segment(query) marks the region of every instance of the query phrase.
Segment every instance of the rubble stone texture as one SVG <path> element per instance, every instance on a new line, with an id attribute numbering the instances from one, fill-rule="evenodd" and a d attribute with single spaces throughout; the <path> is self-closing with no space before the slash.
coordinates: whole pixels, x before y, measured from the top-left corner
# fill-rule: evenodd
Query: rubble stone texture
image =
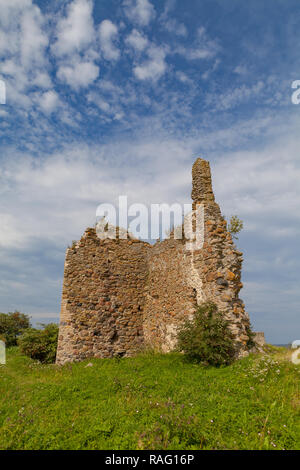
<path id="1" fill-rule="evenodd" d="M 205 301 L 214 301 L 229 322 L 235 337 L 237 356 L 248 355 L 248 347 L 250 322 L 243 303 L 239 296 L 239 292 L 242 286 L 241 279 L 242 253 L 237 250 L 227 229 L 219 207 L 215 201 L 212 188 L 210 167 L 208 161 L 198 158 L 193 166 L 192 175 L 193 182 L 192 197 L 194 210 L 201 205 L 204 209 L 204 245 L 192 250 L 187 249 L 187 240 L 170 238 L 152 245 L 132 238 L 125 239 L 99 239 L 94 228 L 88 228 L 79 242 L 68 248 L 66 255 L 57 356 L 57 363 L 62 364 L 69 361 L 80 360 L 91 357 L 131 356 L 145 346 L 168 352 L 176 346 L 176 331 L 186 318 L 191 318 L 198 305 Z"/>

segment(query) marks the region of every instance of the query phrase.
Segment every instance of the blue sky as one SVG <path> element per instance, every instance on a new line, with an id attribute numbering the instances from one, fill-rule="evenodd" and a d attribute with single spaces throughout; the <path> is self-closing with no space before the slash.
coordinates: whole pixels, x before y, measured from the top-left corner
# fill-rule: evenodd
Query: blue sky
<path id="1" fill-rule="evenodd" d="M 216 197 L 225 216 L 236 214 L 245 221 L 237 246 L 244 252 L 243 287 L 241 293 L 255 329 L 265 331 L 267 340 L 274 343 L 290 342 L 300 336 L 299 304 L 300 298 L 299 213 L 300 201 L 299 180 L 300 106 L 292 103 L 292 82 L 300 79 L 300 10 L 298 0 L 271 0 L 243 2 L 239 0 L 176 1 L 124 0 L 80 0 L 64 1 L 0 0 L 0 79 L 6 83 L 6 104 L 0 106 L 0 311 L 20 310 L 31 315 L 34 321 L 58 320 L 65 249 L 75 239 L 79 239 L 86 227 L 94 224 L 96 207 L 103 202 L 116 202 L 119 194 L 127 194 L 131 202 L 157 203 L 190 202 L 191 166 L 197 156 L 210 160 Z"/>

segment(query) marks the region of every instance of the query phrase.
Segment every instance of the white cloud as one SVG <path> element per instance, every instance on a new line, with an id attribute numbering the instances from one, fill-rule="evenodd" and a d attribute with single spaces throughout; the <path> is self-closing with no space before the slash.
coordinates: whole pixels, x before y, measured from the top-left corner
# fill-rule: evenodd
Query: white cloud
<path id="1" fill-rule="evenodd" d="M 205 80 L 207 80 L 211 75 L 218 67 L 220 64 L 220 59 L 216 58 L 212 66 L 205 71 L 202 75 L 202 78 Z"/>
<path id="2" fill-rule="evenodd" d="M 148 39 L 136 29 L 133 29 L 130 34 L 126 37 L 125 42 L 135 50 L 139 52 L 143 51 L 144 50 L 148 47 L 149 43 Z"/>
<path id="3" fill-rule="evenodd" d="M 133 70 L 136 77 L 140 80 L 151 80 L 156 81 L 163 76 L 167 69 L 167 65 L 165 61 L 166 53 L 165 48 L 155 46 L 151 46 L 147 52 L 148 58 L 145 62 L 140 65 L 135 66 Z"/>
<path id="4" fill-rule="evenodd" d="M 190 47 L 180 46 L 174 49 L 174 52 L 183 56 L 188 60 L 199 60 L 210 59 L 214 57 L 218 52 L 220 48 L 218 41 L 209 38 L 204 27 L 198 27 L 196 38 L 193 42 Z"/>
<path id="5" fill-rule="evenodd" d="M 128 82 L 122 86 L 119 86 L 115 83 L 109 80 L 103 78 L 97 82 L 93 90 L 89 91 L 87 96 L 90 106 L 89 108 L 92 113 L 97 112 L 97 118 L 102 122 L 106 123 L 111 122 L 114 120 L 121 120 L 125 123 L 129 124 L 131 122 L 136 121 L 136 113 L 131 111 L 126 113 L 129 107 L 131 108 L 142 99 L 145 105 L 145 98 L 143 93 L 137 94 L 137 90 L 133 83 Z M 101 110 L 100 114 L 91 107 L 97 106 Z"/>
<path id="6" fill-rule="evenodd" d="M 75 90 L 82 88 L 87 87 L 96 80 L 99 74 L 99 67 L 95 63 L 99 56 L 98 52 L 95 50 L 96 40 L 93 17 L 93 0 L 75 0 L 67 5 L 66 16 L 61 17 L 58 21 L 56 29 L 56 40 L 51 49 L 58 60 L 56 74 L 58 79 L 68 85 Z"/>
<path id="7" fill-rule="evenodd" d="M 35 77 L 32 81 L 31 84 L 43 89 L 47 89 L 51 87 L 52 85 L 52 83 L 49 74 L 42 71 L 41 71 L 37 73 Z"/>
<path id="8" fill-rule="evenodd" d="M 147 26 L 150 22 L 156 15 L 154 7 L 149 0 L 124 0 L 123 4 L 126 16 L 133 22 L 138 24 L 141 26 Z"/>
<path id="9" fill-rule="evenodd" d="M 207 59 L 216 54 L 211 51 L 211 50 L 205 47 L 200 47 L 196 49 L 187 50 L 186 53 L 184 51 L 182 55 L 183 55 L 187 56 L 185 57 L 191 60 L 202 59 Z"/>
<path id="10" fill-rule="evenodd" d="M 299 145 L 299 138 L 284 138 L 262 150 L 243 152 L 236 152 L 221 159 L 216 163 L 214 173 L 214 185 L 218 201 L 222 203 L 223 212 L 229 215 L 235 213 L 246 221 L 246 229 L 252 232 L 259 233 L 261 237 L 280 238 L 285 239 L 300 235 L 300 217 L 298 209 L 300 205 L 300 194 L 298 188 L 298 184 L 300 177 L 300 168 L 297 156 Z"/>
<path id="11" fill-rule="evenodd" d="M 18 108 L 23 107 L 30 107 L 32 101 L 27 90 L 34 84 L 42 88 L 52 85 L 48 71 L 49 64 L 46 58 L 46 48 L 49 42 L 48 36 L 46 30 L 46 21 L 38 7 L 29 0 L 20 1 L 14 0 L 9 2 L 2 2 L 1 6 L 0 25 L 0 59 L 2 59 L 2 64 L 1 71 L 7 86 L 7 102 L 10 104 L 17 104 Z"/>
<path id="12" fill-rule="evenodd" d="M 170 14 L 175 8 L 176 4 L 176 0 L 166 0 L 165 2 L 164 9 L 162 13 L 159 18 L 159 20 L 163 28 L 167 30 L 170 33 L 177 35 L 177 36 L 186 37 L 188 33 L 188 31 L 185 25 L 174 18 L 170 18 Z"/>
<path id="13" fill-rule="evenodd" d="M 180 82 L 188 84 L 194 83 L 193 82 L 184 72 L 180 71 L 176 71 L 176 76 Z"/>
<path id="14" fill-rule="evenodd" d="M 50 90 L 42 94 L 39 100 L 39 105 L 43 111 L 47 114 L 51 114 L 54 110 L 55 111 L 59 104 L 59 98 L 56 92 L 52 90 Z"/>
<path id="15" fill-rule="evenodd" d="M 106 113 L 110 114 L 112 109 L 111 105 L 100 96 L 96 93 L 89 93 L 87 97 L 88 101 L 98 106 L 100 110 Z"/>
<path id="16" fill-rule="evenodd" d="M 118 27 L 109 20 L 105 20 L 100 23 L 99 28 L 100 45 L 104 58 L 108 60 L 118 60 L 120 53 L 117 47 L 115 46 L 114 41 L 116 41 L 118 36 Z"/>
<path id="17" fill-rule="evenodd" d="M 93 11 L 93 2 L 90 0 L 75 0 L 68 4 L 66 17 L 60 18 L 57 25 L 56 37 L 56 41 L 52 47 L 53 53 L 58 56 L 63 56 L 79 52 L 87 48 L 93 40 L 95 36 L 94 26 L 92 13 Z"/>
<path id="18" fill-rule="evenodd" d="M 125 140 L 95 146 L 81 145 L 68 146 L 60 152 L 43 156 L 39 160 L 27 154 L 13 155 L 7 151 L 5 160 L 0 171 L 0 186 L 1 190 L 0 211 L 6 230 L 0 232 L 0 242 L 4 245 L 22 242 L 34 236 L 55 240 L 71 240 L 81 235 L 86 225 L 92 223 L 97 204 L 115 201 L 120 194 L 126 194 L 134 202 L 189 202 L 191 179 L 191 166 L 198 152 L 198 140 L 154 136 L 151 131 L 148 138 Z M 299 207 L 300 203 L 299 185 L 300 171 L 298 159 L 299 138 L 292 135 L 275 143 L 264 149 L 226 154 L 211 160 L 214 189 L 217 201 L 226 215 L 236 213 L 246 221 L 245 230 L 249 230 L 248 222 L 252 224 L 253 229 L 263 237 L 269 238 L 275 227 L 278 232 L 283 228 L 294 229 L 294 234 L 300 231 Z M 104 111 L 109 111 L 109 103 L 98 100 Z M 210 138 L 215 140 L 219 138 L 212 130 Z M 170 184 L 165 185 L 166 174 Z"/>
<path id="19" fill-rule="evenodd" d="M 23 238 L 22 232 L 19 227 L 17 218 L 13 215 L 8 213 L 2 212 L 0 213 L 1 227 L 0 247 L 4 247 L 9 248 L 13 247 L 16 248 L 22 244 Z M 2 208 L 3 211 L 6 209 Z"/>
<path id="20" fill-rule="evenodd" d="M 242 234 L 249 236 L 243 273 L 260 274 L 259 289 L 246 282 L 242 297 L 246 299 L 248 308 L 265 311 L 270 298 L 275 306 L 283 285 L 278 283 L 282 274 L 293 276 L 299 270 L 294 250 L 298 244 L 300 225 L 298 208 L 300 204 L 299 186 L 298 182 L 300 177 L 298 122 L 294 132 L 264 148 L 254 145 L 251 151 L 226 153 L 221 149 L 232 141 L 236 143 L 240 134 L 247 132 L 249 137 L 253 135 L 252 122 L 246 122 L 229 129 L 206 131 L 195 140 L 179 136 L 175 138 L 165 137 L 151 129 L 147 138 L 144 133 L 140 139 L 115 140 L 110 143 L 95 146 L 81 145 L 68 146 L 60 152 L 42 156 L 38 159 L 25 154 L 13 155 L 5 151 L 5 160 L 0 170 L 0 214 L 1 219 L 0 246 L 4 249 L 19 253 L 19 260 L 14 267 L 14 281 L 22 283 L 14 286 L 0 282 L 1 295 L 13 291 L 14 296 L 26 301 L 23 292 L 31 292 L 32 299 L 28 299 L 28 311 L 35 305 L 35 311 L 55 311 L 53 306 L 44 304 L 44 310 L 37 306 L 35 291 L 30 287 L 36 268 L 37 255 L 44 270 L 39 273 L 46 288 L 43 303 L 56 297 L 58 306 L 62 271 L 58 273 L 54 281 L 46 276 L 52 261 L 42 260 L 40 254 L 48 251 L 43 248 L 53 245 L 58 248 L 55 254 L 62 269 L 64 256 L 63 250 L 72 240 L 80 238 L 86 227 L 94 224 L 96 206 L 103 202 L 117 202 L 118 194 L 127 194 L 131 203 L 190 202 L 191 166 L 196 156 L 200 154 L 211 161 L 214 191 L 222 210 L 227 216 L 236 213 L 244 220 L 245 228 Z M 283 253 L 268 247 L 272 241 L 281 240 L 279 245 L 289 252 Z M 251 300 L 265 289 L 268 293 L 258 303 Z M 43 247 L 33 259 L 29 257 L 33 246 Z M 106 81 L 103 87 L 113 93 L 114 87 Z M 271 269 L 273 278 L 279 277 L 277 284 L 269 283 Z M 275 136 L 277 132 L 274 122 L 269 122 L 269 126 Z M 104 100 L 102 104 L 104 111 L 108 111 L 110 105 Z M 11 270 L 13 256 L 9 256 L 7 263 Z M 24 259 L 30 268 L 20 269 Z M 257 264 L 254 256 L 259 247 L 260 251 Z M 294 297 L 295 303 L 299 295 L 295 289 Z M 19 274 L 25 272 L 27 279 L 21 278 Z M 230 139 L 225 139 L 226 132 L 230 134 Z M 285 318 L 291 317 L 288 311 Z M 168 184 L 164 184 L 167 176 Z M 265 247 L 261 244 L 265 239 Z"/>
<path id="21" fill-rule="evenodd" d="M 248 69 L 246 65 L 239 65 L 235 67 L 233 71 L 237 74 L 240 75 L 247 75 L 248 71 Z"/>
<path id="22" fill-rule="evenodd" d="M 182 23 L 178 22 L 177 20 L 173 18 L 169 18 L 169 19 L 163 21 L 162 24 L 165 29 L 170 33 L 172 33 L 178 36 L 185 37 L 187 36 L 188 32 L 186 26 Z"/>
<path id="23" fill-rule="evenodd" d="M 35 5 L 33 7 L 25 11 L 21 19 L 20 25 L 21 29 L 21 39 L 20 44 L 21 62 L 24 67 L 27 68 L 35 66 L 41 67 L 45 62 L 45 49 L 48 44 L 48 39 L 45 33 L 42 29 L 44 21 L 40 11 Z"/>
<path id="24" fill-rule="evenodd" d="M 73 60 L 73 62 L 67 65 L 63 65 L 59 66 L 57 73 L 57 77 L 62 81 L 66 82 L 70 87 L 76 90 L 88 86 L 96 80 L 99 74 L 99 67 L 92 62 L 81 61 L 77 57 L 77 60 Z"/>
<path id="25" fill-rule="evenodd" d="M 243 85 L 236 87 L 221 94 L 208 94 L 206 97 L 206 104 L 211 107 L 215 110 L 226 110 L 234 107 L 242 103 L 248 102 L 250 99 L 252 100 L 261 95 L 264 90 L 266 85 L 261 81 L 259 81 L 250 86 Z"/>

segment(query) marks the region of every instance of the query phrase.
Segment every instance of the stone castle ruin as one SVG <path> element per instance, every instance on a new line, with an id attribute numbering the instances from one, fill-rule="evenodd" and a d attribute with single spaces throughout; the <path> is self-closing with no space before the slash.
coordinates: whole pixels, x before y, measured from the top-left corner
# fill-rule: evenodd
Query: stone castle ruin
<path id="1" fill-rule="evenodd" d="M 242 253 L 237 250 L 227 229 L 227 225 L 215 200 L 212 187 L 210 167 L 208 161 L 198 158 L 193 165 L 192 174 L 192 197 L 194 210 L 200 203 L 204 210 L 204 242 L 201 247 L 191 250 L 186 250 L 186 240 L 173 237 L 157 242 L 153 245 L 131 237 L 127 239 L 99 239 L 95 228 L 88 228 L 80 240 L 67 249 L 65 265 L 57 356 L 57 363 L 61 364 L 90 357 L 104 358 L 108 357 L 133 355 L 144 346 L 167 352 L 173 349 L 176 343 L 176 330 L 187 317 L 191 318 L 198 305 L 205 301 L 213 301 L 229 322 L 235 338 L 237 356 L 246 355 L 248 350 L 250 322 L 243 303 L 239 296 L 239 292 L 242 287 L 241 277 Z"/>

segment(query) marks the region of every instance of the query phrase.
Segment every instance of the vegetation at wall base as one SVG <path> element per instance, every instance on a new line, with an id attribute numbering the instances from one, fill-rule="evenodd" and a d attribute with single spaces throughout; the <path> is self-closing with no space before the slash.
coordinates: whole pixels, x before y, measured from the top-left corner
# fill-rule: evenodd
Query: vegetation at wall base
<path id="1" fill-rule="evenodd" d="M 203 449 L 280 449 L 300 449 L 300 396 L 299 391 L 300 367 L 292 363 L 288 349 L 271 347 L 266 354 L 251 355 L 228 366 L 216 368 L 187 362 L 182 354 L 143 354 L 130 358 L 106 359 L 90 359 L 82 362 L 60 366 L 53 364 L 44 365 L 21 354 L 19 348 L 14 347 L 7 349 L 7 365 L 0 365 L 0 449 L 103 449 L 107 450 L 162 449 L 188 450 Z"/>
<path id="2" fill-rule="evenodd" d="M 185 354 L 186 358 L 190 360 L 208 365 L 216 366 L 227 365 L 233 362 L 236 354 L 233 335 L 230 330 L 228 322 L 224 320 L 223 316 L 218 310 L 217 306 L 211 302 L 206 302 L 199 306 L 192 319 L 185 322 L 178 332 L 177 341 L 177 349 Z"/>

